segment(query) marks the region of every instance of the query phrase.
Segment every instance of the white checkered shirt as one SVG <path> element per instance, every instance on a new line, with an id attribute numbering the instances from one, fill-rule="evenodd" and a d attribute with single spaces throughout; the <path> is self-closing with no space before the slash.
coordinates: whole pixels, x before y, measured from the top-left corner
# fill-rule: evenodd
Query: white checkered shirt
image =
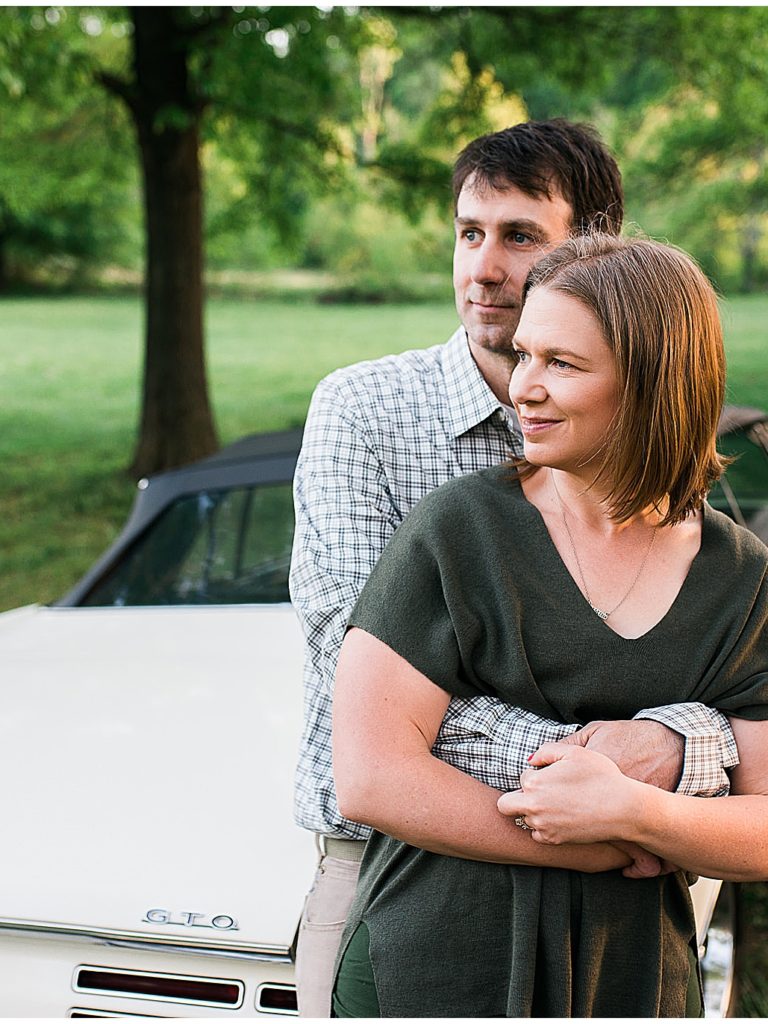
<path id="1" fill-rule="evenodd" d="M 304 723 L 296 780 L 295 814 L 298 825 L 318 833 L 353 839 L 366 839 L 371 829 L 340 816 L 334 788 L 331 753 L 331 696 L 336 663 L 349 614 L 372 569 L 395 529 L 424 494 L 455 477 L 499 464 L 521 447 L 518 435 L 472 359 L 462 327 L 446 344 L 362 363 L 335 372 L 319 384 L 312 399 L 294 483 L 296 526 L 290 580 L 291 596 L 306 635 Z M 548 722 L 487 697 L 470 701 L 452 700 L 434 753 L 498 789 L 515 789 L 529 753 L 548 740 L 560 738 L 575 728 Z M 726 719 L 696 703 L 655 710 L 652 716 L 687 736 L 682 792 L 713 793 L 728 786 L 723 767 L 735 762 L 735 744 Z"/>

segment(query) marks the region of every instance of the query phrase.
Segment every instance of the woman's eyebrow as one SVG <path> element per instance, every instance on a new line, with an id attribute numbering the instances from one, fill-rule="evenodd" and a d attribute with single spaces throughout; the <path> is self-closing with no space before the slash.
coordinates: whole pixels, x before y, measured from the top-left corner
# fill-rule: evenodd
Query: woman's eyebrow
<path id="1" fill-rule="evenodd" d="M 552 346 L 544 349 L 542 353 L 546 358 L 552 358 L 561 359 L 565 357 L 568 359 L 577 361 L 581 363 L 591 363 L 591 359 L 582 353 L 571 350 L 564 346 Z"/>
<path id="2" fill-rule="evenodd" d="M 591 364 L 591 359 L 583 353 L 578 352 L 571 350 L 565 346 L 559 346 L 555 345 L 546 347 L 541 350 L 541 356 L 546 359 L 556 359 L 573 360 L 585 365 Z M 513 345 L 525 347 L 528 343 L 524 336 L 516 335 L 512 340 Z"/>

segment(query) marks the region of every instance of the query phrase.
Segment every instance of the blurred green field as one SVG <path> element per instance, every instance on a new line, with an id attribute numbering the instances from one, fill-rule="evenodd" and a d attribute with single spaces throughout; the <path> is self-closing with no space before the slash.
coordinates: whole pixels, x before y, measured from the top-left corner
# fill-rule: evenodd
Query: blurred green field
<path id="1" fill-rule="evenodd" d="M 137 421 L 141 357 L 142 309 L 138 298 L 65 298 L 6 299 L 0 305 L 0 548 L 3 570 L 0 574 L 0 610 L 35 601 L 47 602 L 64 593 L 112 539 L 130 507 L 134 489 L 124 470 L 130 459 Z M 313 387 L 324 374 L 339 366 L 378 355 L 442 342 L 456 326 L 455 314 L 448 294 L 445 302 L 406 305 L 328 306 L 300 299 L 279 301 L 218 298 L 208 304 L 208 360 L 213 401 L 222 444 L 248 432 L 284 428 L 302 423 Z M 768 348 L 763 334 L 768 317 L 768 298 L 754 296 L 725 300 L 723 308 L 729 356 L 729 400 L 763 406 L 768 400 Z"/>

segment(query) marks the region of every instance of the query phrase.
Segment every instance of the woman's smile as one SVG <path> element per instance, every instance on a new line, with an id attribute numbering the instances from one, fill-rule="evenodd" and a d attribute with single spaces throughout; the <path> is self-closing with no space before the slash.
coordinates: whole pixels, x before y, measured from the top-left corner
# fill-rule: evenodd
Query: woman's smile
<path id="1" fill-rule="evenodd" d="M 531 417 L 520 414 L 519 419 L 522 432 L 525 437 L 534 437 L 547 430 L 557 425 L 561 421 L 555 418 L 535 417 Z"/>

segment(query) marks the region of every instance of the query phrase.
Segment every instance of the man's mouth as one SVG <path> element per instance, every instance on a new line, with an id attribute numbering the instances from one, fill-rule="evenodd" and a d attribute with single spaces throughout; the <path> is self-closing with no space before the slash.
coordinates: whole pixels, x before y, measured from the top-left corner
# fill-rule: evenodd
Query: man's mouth
<path id="1" fill-rule="evenodd" d="M 505 311 L 512 310 L 517 308 L 517 304 L 513 299 L 505 300 L 502 298 L 490 297 L 477 298 L 468 298 L 469 303 L 481 312 L 486 312 Z"/>

